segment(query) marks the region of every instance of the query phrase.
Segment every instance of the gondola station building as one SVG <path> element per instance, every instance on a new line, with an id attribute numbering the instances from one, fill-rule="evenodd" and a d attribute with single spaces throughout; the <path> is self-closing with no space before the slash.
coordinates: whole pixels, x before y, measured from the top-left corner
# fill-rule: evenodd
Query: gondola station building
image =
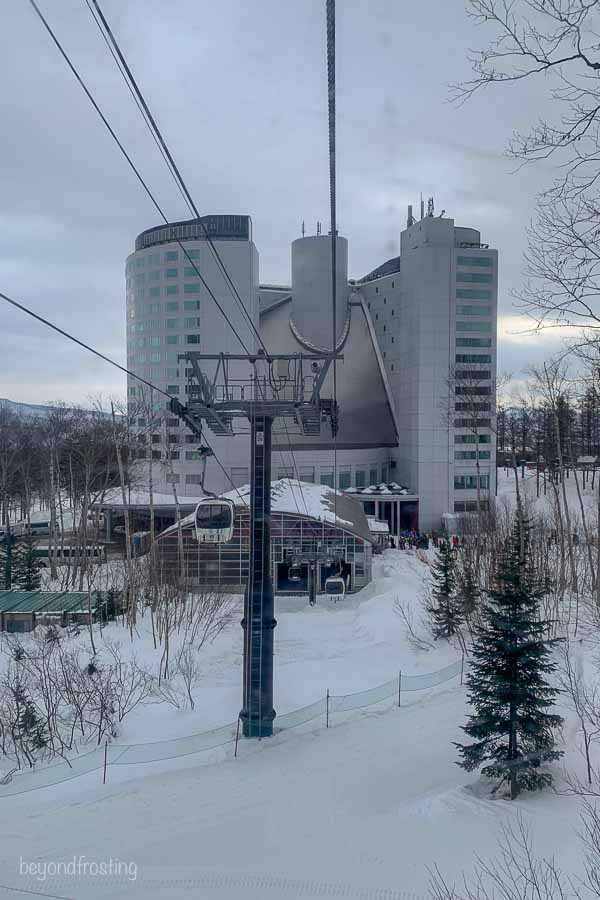
<path id="1" fill-rule="evenodd" d="M 339 414 L 336 454 L 328 428 L 319 435 L 302 435 L 292 419 L 274 429 L 272 476 L 346 493 L 367 514 L 387 523 L 391 536 L 412 529 L 428 530 L 441 527 L 444 515 L 476 511 L 478 500 L 485 506 L 495 487 L 495 392 L 498 256 L 475 228 L 457 226 L 452 218 L 433 216 L 433 203 L 415 220 L 410 209 L 398 254 L 359 279 L 348 278 L 348 241 L 337 236 L 337 350 L 344 358 L 336 365 Z M 331 238 L 327 235 L 304 236 L 291 243 L 291 279 L 288 285 L 261 284 L 250 216 L 216 215 L 152 228 L 140 234 L 126 263 L 128 368 L 185 404 L 191 386 L 190 369 L 180 357 L 191 349 L 205 353 L 240 353 L 240 345 L 231 324 L 252 354 L 258 350 L 257 331 L 270 354 L 329 353 L 332 345 Z M 128 400 L 141 479 L 151 471 L 154 491 L 200 494 L 201 472 L 197 438 L 165 406 L 164 396 L 152 395 L 132 377 L 128 380 Z M 207 463 L 205 487 L 220 495 L 250 482 L 250 444 L 247 432 L 234 437 L 211 434 L 209 439 L 226 474 L 213 459 Z M 245 309 L 243 313 L 205 235 L 207 231 Z M 279 565 L 294 513 L 286 508 L 287 524 L 281 526 Z M 333 397 L 333 376 L 330 370 L 320 392 L 323 397 Z M 297 518 L 304 515 L 300 493 L 290 497 Z M 228 324 L 207 290 L 204 281 L 227 314 Z M 226 562 L 241 571 L 243 554 L 239 550 L 237 563 Z M 356 535 L 351 540 L 362 540 L 363 523 Z M 245 512 L 237 511 L 240 530 Z M 359 583 L 360 561 L 353 577 Z"/>

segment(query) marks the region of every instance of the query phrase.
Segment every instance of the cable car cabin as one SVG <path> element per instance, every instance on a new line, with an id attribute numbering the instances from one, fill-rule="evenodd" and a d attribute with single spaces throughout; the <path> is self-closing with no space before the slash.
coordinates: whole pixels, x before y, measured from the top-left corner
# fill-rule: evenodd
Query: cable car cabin
<path id="1" fill-rule="evenodd" d="M 346 583 L 344 579 L 341 575 L 336 576 L 331 576 L 326 579 L 325 584 L 325 593 L 336 602 L 340 599 L 344 599 L 346 591 Z"/>
<path id="2" fill-rule="evenodd" d="M 201 501 L 196 508 L 195 515 L 195 530 L 197 542 L 224 543 L 230 541 L 233 535 L 234 517 L 234 505 L 232 501 L 220 498 L 208 498 Z"/>

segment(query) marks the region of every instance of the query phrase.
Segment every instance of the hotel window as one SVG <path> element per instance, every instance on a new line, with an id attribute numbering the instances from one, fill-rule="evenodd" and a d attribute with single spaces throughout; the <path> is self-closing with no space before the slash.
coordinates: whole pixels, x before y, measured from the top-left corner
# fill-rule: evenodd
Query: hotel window
<path id="1" fill-rule="evenodd" d="M 151 281 L 158 281 L 160 280 L 161 272 L 160 270 L 155 270 L 148 273 L 148 280 Z"/>
<path id="2" fill-rule="evenodd" d="M 199 277 L 199 272 L 192 266 L 187 266 L 185 267 L 184 268 L 184 276 L 187 277 Z"/>
<path id="3" fill-rule="evenodd" d="M 364 488 L 366 485 L 366 474 L 365 470 L 355 470 L 355 486 L 358 488 Z"/>
<path id="4" fill-rule="evenodd" d="M 460 321 L 456 323 L 456 331 L 471 332 L 478 332 L 491 331 L 491 321 Z"/>
<path id="5" fill-rule="evenodd" d="M 152 297 L 156 297 L 160 296 L 160 287 L 151 287 L 149 290 L 149 296 Z"/>
<path id="6" fill-rule="evenodd" d="M 456 290 L 456 295 L 457 299 L 472 300 L 492 300 L 492 293 L 490 290 L 482 289 L 464 289 L 460 288 Z"/>
<path id="7" fill-rule="evenodd" d="M 189 311 L 194 310 L 200 310 L 200 301 L 196 300 L 184 300 L 184 309 Z"/>
<path id="8" fill-rule="evenodd" d="M 456 337 L 456 347 L 475 347 L 488 348 L 492 346 L 491 338 L 470 338 Z"/>
<path id="9" fill-rule="evenodd" d="M 492 258 L 475 256 L 476 257 L 462 256 L 457 256 L 457 265 L 462 266 L 483 267 L 490 268 L 493 264 Z"/>
<path id="10" fill-rule="evenodd" d="M 167 251 L 165 254 L 165 262 L 169 262 L 178 261 L 178 251 Z"/>
<path id="11" fill-rule="evenodd" d="M 463 283 L 492 283 L 493 277 L 491 273 L 468 272 L 458 271 L 456 274 L 456 281 Z"/>
<path id="12" fill-rule="evenodd" d="M 201 323 L 199 317 L 185 317 L 184 320 L 184 328 L 195 328 L 199 327 Z"/>
<path id="13" fill-rule="evenodd" d="M 455 451 L 454 456 L 455 460 L 473 460 L 477 458 L 477 451 L 473 450 L 474 451 Z"/>
<path id="14" fill-rule="evenodd" d="M 369 471 L 369 485 L 375 486 L 378 482 L 378 470 L 375 468 L 371 468 Z"/>
<path id="15" fill-rule="evenodd" d="M 197 451 L 186 451 L 185 454 L 185 459 L 188 461 L 196 461 L 200 460 L 200 453 Z"/>
<path id="16" fill-rule="evenodd" d="M 166 294 L 169 295 L 177 295 L 178 293 L 178 285 L 176 284 L 171 284 L 166 286 Z"/>
<path id="17" fill-rule="evenodd" d="M 194 260 L 198 260 L 200 257 L 200 250 L 190 249 L 186 250 L 185 257 L 187 259 Z"/>
<path id="18" fill-rule="evenodd" d="M 166 328 L 169 329 L 178 329 L 180 326 L 180 320 L 177 318 L 170 318 L 166 319 Z"/>
<path id="19" fill-rule="evenodd" d="M 338 478 L 338 486 L 340 490 L 345 490 L 351 486 L 351 473 L 350 469 L 339 471 Z"/>
<path id="20" fill-rule="evenodd" d="M 189 334 L 187 335 L 186 336 L 186 343 L 189 344 L 200 344 L 200 335 L 196 334 Z"/>
<path id="21" fill-rule="evenodd" d="M 165 309 L 167 312 L 171 312 L 178 311 L 179 309 L 179 305 L 178 301 L 170 301 L 165 304 Z"/>
<path id="22" fill-rule="evenodd" d="M 150 339 L 150 346 L 155 347 L 156 347 L 160 346 L 161 340 L 160 336 L 151 336 Z"/>
<path id="23" fill-rule="evenodd" d="M 332 469 L 327 471 L 321 471 L 320 476 L 320 483 L 329 487 L 333 488 L 334 484 L 334 475 Z"/>
<path id="24" fill-rule="evenodd" d="M 160 362 L 161 358 L 161 356 L 160 352 L 159 352 L 154 351 L 150 353 L 150 362 Z"/>
<path id="25" fill-rule="evenodd" d="M 172 345 L 180 343 L 179 342 L 179 335 L 176 334 L 172 335 L 170 334 L 166 336 L 166 344 Z"/>
<path id="26" fill-rule="evenodd" d="M 195 284 L 185 283 L 184 286 L 184 293 L 200 293 L 200 284 Z"/>
<path id="27" fill-rule="evenodd" d="M 179 394 L 179 386 L 177 385 L 167 385 L 167 393 L 172 394 L 174 395 Z"/>
<path id="28" fill-rule="evenodd" d="M 178 276 L 178 269 L 176 268 L 167 268 L 165 273 L 165 277 L 168 278 L 177 278 Z"/>
<path id="29" fill-rule="evenodd" d="M 457 315 L 464 315 L 487 316 L 491 316 L 491 310 L 489 306 L 465 305 L 457 305 Z"/>
<path id="30" fill-rule="evenodd" d="M 491 355 L 487 354 L 456 354 L 455 358 L 455 362 L 459 364 L 491 364 Z"/>

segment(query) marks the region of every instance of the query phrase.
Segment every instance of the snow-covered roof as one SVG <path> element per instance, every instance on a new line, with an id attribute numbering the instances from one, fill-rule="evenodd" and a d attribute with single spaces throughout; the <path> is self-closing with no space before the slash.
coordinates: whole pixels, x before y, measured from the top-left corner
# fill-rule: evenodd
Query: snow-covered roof
<path id="1" fill-rule="evenodd" d="M 577 465 L 593 465 L 598 461 L 596 456 L 588 455 L 584 455 L 586 456 L 581 456 L 577 458 Z"/>
<path id="2" fill-rule="evenodd" d="M 321 522 L 326 522 L 346 530 L 368 541 L 372 540 L 368 522 L 362 506 L 350 496 L 327 486 L 304 482 L 289 478 L 283 478 L 271 482 L 271 512 L 300 515 Z M 221 495 L 224 499 L 232 500 L 237 509 L 248 508 L 250 504 L 250 485 L 248 484 Z M 181 527 L 185 528 L 193 525 L 195 512 L 181 520 Z M 178 527 L 177 523 L 162 532 L 163 535 L 174 532 Z"/>
<path id="3" fill-rule="evenodd" d="M 386 496 L 391 495 L 406 495 L 415 496 L 413 492 L 406 487 L 395 482 L 389 483 L 381 483 L 377 485 L 370 485 L 364 488 L 357 488 L 353 487 L 346 489 L 345 493 L 360 495 Z"/>

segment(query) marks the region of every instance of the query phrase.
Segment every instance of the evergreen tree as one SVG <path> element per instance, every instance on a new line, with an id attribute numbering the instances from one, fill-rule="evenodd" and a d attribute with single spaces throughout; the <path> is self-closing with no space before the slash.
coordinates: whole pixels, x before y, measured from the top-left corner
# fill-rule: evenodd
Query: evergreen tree
<path id="1" fill-rule="evenodd" d="M 475 573 L 473 557 L 471 551 L 467 548 L 463 552 L 460 566 L 457 573 L 457 597 L 460 603 L 462 613 L 469 623 L 477 611 L 480 598 L 480 592 L 478 582 Z"/>
<path id="2" fill-rule="evenodd" d="M 12 574 L 13 588 L 30 591 L 41 589 L 41 572 L 42 566 L 41 561 L 37 555 L 37 542 L 31 533 L 27 533 L 18 540 L 13 551 Z"/>
<path id="3" fill-rule="evenodd" d="M 481 623 L 476 629 L 470 669 L 466 679 L 469 702 L 474 710 L 463 730 L 475 741 L 467 745 L 456 744 L 462 758 L 458 764 L 470 772 L 487 762 L 481 771 L 485 776 L 509 782 L 511 800 L 522 790 L 539 790 L 552 783 L 552 775 L 538 771 L 542 763 L 557 759 L 563 754 L 555 749 L 554 730 L 562 724 L 562 717 L 548 712 L 554 703 L 555 691 L 544 678 L 557 668 L 551 657 L 551 645 L 557 641 L 545 639 L 549 623 L 540 617 L 540 602 L 546 590 L 538 584 L 530 562 L 527 522 L 518 519 L 498 567 L 495 588 L 487 592 L 488 597 L 483 606 Z"/>
<path id="4" fill-rule="evenodd" d="M 442 541 L 439 547 L 436 560 L 432 568 L 432 573 L 434 582 L 431 593 L 432 600 L 428 607 L 428 611 L 431 618 L 433 633 L 436 639 L 440 637 L 449 638 L 456 634 L 463 620 L 460 604 L 457 600 L 455 592 L 456 588 L 456 560 L 455 553 L 448 541 Z"/>
<path id="5" fill-rule="evenodd" d="M 16 538 L 11 532 L 6 532 L 0 540 L 0 589 L 5 590 L 11 590 L 13 587 L 13 561 Z"/>
<path id="6" fill-rule="evenodd" d="M 21 684 L 17 683 L 13 691 L 17 714 L 15 734 L 30 764 L 33 764 L 35 752 L 45 749 L 48 745 L 49 738 L 46 726 L 44 722 L 37 713 L 34 704 Z"/>

